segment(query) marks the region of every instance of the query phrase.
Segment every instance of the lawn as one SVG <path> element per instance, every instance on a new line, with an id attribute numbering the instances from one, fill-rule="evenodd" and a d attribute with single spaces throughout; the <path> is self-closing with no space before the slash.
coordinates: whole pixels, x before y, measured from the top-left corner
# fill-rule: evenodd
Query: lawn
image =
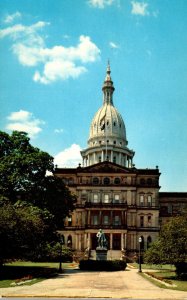
<path id="1" fill-rule="evenodd" d="M 30 285 L 35 283 L 57 275 L 58 273 L 59 263 L 55 263 L 47 262 L 45 263 L 18 261 L 10 263 L 6 263 L 0 270 L 0 288 L 8 287 L 12 286 L 21 285 Z M 61 267 L 65 269 L 74 267 L 76 266 L 71 263 L 63 263 Z"/>
<path id="2" fill-rule="evenodd" d="M 149 280 L 156 285 L 163 288 L 179 290 L 183 291 L 187 291 L 187 281 L 183 280 L 178 280 L 176 276 L 175 269 L 176 268 L 172 265 L 152 265 L 142 264 L 142 271 L 143 273 L 140 273 L 142 276 Z M 138 264 L 130 264 L 137 268 L 139 267 Z M 165 282 L 170 284 L 172 285 L 167 286 L 163 283 L 161 282 Z M 147 277 L 144 273 L 146 273 L 153 277 Z M 154 278 L 158 279 L 160 281 L 159 282 L 156 280 Z"/>

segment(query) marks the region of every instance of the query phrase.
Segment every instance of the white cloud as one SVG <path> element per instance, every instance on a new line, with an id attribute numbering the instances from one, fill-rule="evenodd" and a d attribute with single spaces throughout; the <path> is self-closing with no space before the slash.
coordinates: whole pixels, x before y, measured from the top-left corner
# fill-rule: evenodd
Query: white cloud
<path id="1" fill-rule="evenodd" d="M 148 3 L 143 2 L 131 1 L 132 7 L 131 13 L 137 15 L 139 15 L 144 16 L 149 15 L 149 11 L 147 10 L 148 6 Z"/>
<path id="2" fill-rule="evenodd" d="M 61 45 L 48 48 L 45 45 L 44 40 L 40 34 L 39 36 L 38 31 L 50 23 L 40 21 L 30 26 L 26 26 L 19 24 L 0 30 L 0 38 L 10 37 L 13 41 L 12 51 L 17 56 L 18 60 L 23 66 L 32 67 L 40 67 L 35 69 L 33 80 L 43 84 L 48 84 L 60 80 L 65 80 L 69 78 L 76 78 L 87 71 L 85 64 L 89 62 L 95 62 L 100 56 L 100 49 L 91 40 L 89 36 L 80 35 L 77 46 L 65 47 Z M 43 70 L 41 71 L 42 66 L 43 66 Z"/>
<path id="3" fill-rule="evenodd" d="M 41 125 L 45 124 L 45 122 L 41 120 L 35 118 L 31 112 L 20 110 L 21 111 L 13 112 L 7 117 L 7 118 L 9 122 L 6 127 L 6 129 L 10 130 L 23 131 L 28 133 L 30 137 L 35 138 L 38 133 L 42 131 Z"/>
<path id="4" fill-rule="evenodd" d="M 60 134 L 64 132 L 64 129 L 62 128 L 58 129 L 56 129 L 55 128 L 54 133 Z"/>
<path id="5" fill-rule="evenodd" d="M 65 149 L 59 153 L 54 157 L 54 164 L 57 165 L 59 166 L 57 167 L 78 167 L 78 164 L 81 163 L 82 160 L 80 152 L 81 151 L 81 147 L 80 146 L 76 144 L 72 144 L 70 147 Z"/>
<path id="6" fill-rule="evenodd" d="M 114 42 L 110 42 L 109 45 L 111 48 L 115 49 L 120 48 L 118 47 L 120 46 L 115 43 Z"/>
<path id="7" fill-rule="evenodd" d="M 15 21 L 16 19 L 21 18 L 22 15 L 21 14 L 18 10 L 17 12 L 16 12 L 12 14 L 7 15 L 4 20 L 4 23 L 11 23 Z"/>
<path id="8" fill-rule="evenodd" d="M 103 9 L 104 8 L 107 6 L 109 6 L 113 4 L 114 0 L 89 0 L 88 3 L 89 5 L 95 8 Z"/>

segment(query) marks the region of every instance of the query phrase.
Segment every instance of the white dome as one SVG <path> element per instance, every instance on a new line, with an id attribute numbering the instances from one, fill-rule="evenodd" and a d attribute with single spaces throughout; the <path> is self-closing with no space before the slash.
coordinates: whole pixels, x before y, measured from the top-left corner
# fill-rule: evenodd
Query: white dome
<path id="1" fill-rule="evenodd" d="M 126 132 L 125 125 L 122 116 L 114 106 L 113 103 L 113 93 L 115 89 L 110 74 L 110 65 L 108 64 L 107 68 L 107 72 L 104 83 L 102 88 L 103 94 L 103 103 L 102 107 L 98 110 L 93 119 L 91 123 L 87 149 L 80 151 L 83 159 L 83 166 L 89 166 L 101 162 L 105 161 L 109 161 L 127 167 L 132 167 L 133 161 L 134 152 L 127 147 Z"/>
<path id="2" fill-rule="evenodd" d="M 113 105 L 114 104 L 108 103 L 104 103 L 104 105 L 98 110 L 93 119 L 90 128 L 90 132 L 89 139 L 88 143 L 93 142 L 96 138 L 97 140 L 104 136 L 107 136 L 107 138 L 112 138 L 112 140 L 116 139 L 120 139 L 126 146 L 126 134 L 125 125 L 121 115 Z M 105 130 L 102 130 L 103 125 L 105 128 Z"/>

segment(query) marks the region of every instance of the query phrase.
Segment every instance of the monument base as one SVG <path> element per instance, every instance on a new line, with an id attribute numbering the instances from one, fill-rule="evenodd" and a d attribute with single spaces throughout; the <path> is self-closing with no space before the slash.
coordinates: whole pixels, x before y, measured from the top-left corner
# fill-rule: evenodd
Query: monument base
<path id="1" fill-rule="evenodd" d="M 109 251 L 105 248 L 103 248 L 97 247 L 96 250 L 96 260 L 103 261 L 103 260 L 107 260 L 107 251 Z"/>

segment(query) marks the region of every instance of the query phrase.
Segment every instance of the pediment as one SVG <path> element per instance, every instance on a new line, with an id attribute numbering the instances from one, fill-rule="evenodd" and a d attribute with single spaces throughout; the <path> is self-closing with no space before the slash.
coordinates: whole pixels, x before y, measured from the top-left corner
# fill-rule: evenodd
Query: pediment
<path id="1" fill-rule="evenodd" d="M 105 161 L 107 162 L 102 162 L 91 166 L 85 167 L 81 169 L 82 172 L 97 173 L 130 173 L 130 170 L 128 168 L 124 167 L 121 166 L 114 163 L 109 162 Z M 132 168 L 131 171 L 132 173 Z"/>

